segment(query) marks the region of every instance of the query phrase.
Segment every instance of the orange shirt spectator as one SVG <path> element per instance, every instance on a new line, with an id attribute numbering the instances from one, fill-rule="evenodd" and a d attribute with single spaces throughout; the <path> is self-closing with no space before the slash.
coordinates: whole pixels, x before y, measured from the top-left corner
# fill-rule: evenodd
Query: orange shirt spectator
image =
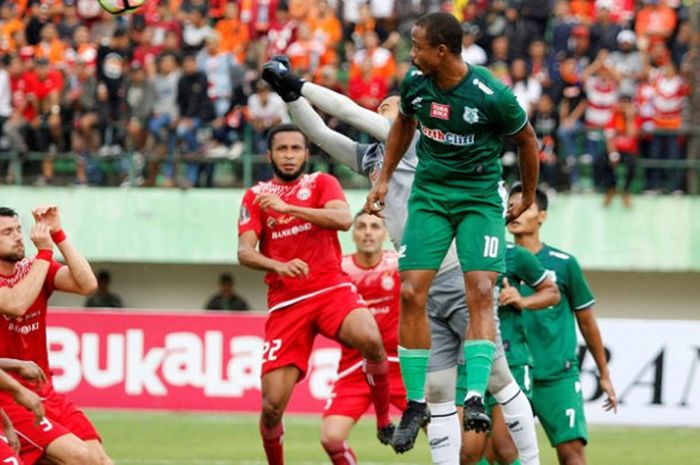
<path id="1" fill-rule="evenodd" d="M 322 61 L 325 51 L 325 47 L 322 42 L 314 38 L 307 23 L 301 23 L 298 29 L 298 39 L 290 44 L 286 52 L 291 62 L 293 69 L 303 72 L 312 71 L 318 68 L 319 65 L 323 65 Z"/>
<path id="2" fill-rule="evenodd" d="M 41 30 L 41 40 L 35 47 L 35 58 L 46 58 L 51 65 L 57 66 L 63 63 L 65 44 L 59 39 L 57 31 L 54 25 L 48 22 Z"/>
<path id="3" fill-rule="evenodd" d="M 316 21 L 314 34 L 319 39 L 329 48 L 335 48 L 340 42 L 342 38 L 342 27 L 341 23 L 336 16 L 334 11 L 330 8 L 329 8 L 326 0 L 320 0 L 318 4 L 318 16 Z"/>
<path id="4" fill-rule="evenodd" d="M 8 51 L 12 52 L 16 50 L 16 43 L 14 39 L 15 34 L 24 30 L 24 24 L 19 18 L 16 13 L 16 10 L 12 8 L 12 4 L 10 2 L 3 4 L 0 10 L 0 50 L 7 52 Z"/>
<path id="5" fill-rule="evenodd" d="M 672 34 L 676 27 L 677 19 L 675 11 L 658 0 L 647 0 L 646 5 L 639 12 L 636 19 L 635 30 L 639 37 L 655 38 L 654 37 L 666 39 Z"/>
<path id="6" fill-rule="evenodd" d="M 218 32 L 221 39 L 220 46 L 221 51 L 229 52 L 233 54 L 241 64 L 245 59 L 246 47 L 249 40 L 249 28 L 239 20 L 238 4 L 234 3 L 228 3 L 225 8 L 224 13 L 224 18 L 217 22 L 215 29 Z"/>
<path id="7" fill-rule="evenodd" d="M 572 0 L 569 7 L 571 15 L 578 18 L 581 23 L 589 24 L 593 22 L 594 13 L 595 9 L 595 1 L 591 0 Z"/>
<path id="8" fill-rule="evenodd" d="M 354 56 L 350 69 L 350 78 L 356 77 L 361 74 L 361 66 L 367 57 L 371 61 L 372 77 L 379 77 L 385 79 L 388 84 L 396 72 L 396 64 L 392 53 L 388 50 L 379 46 L 379 39 L 376 32 L 371 31 L 365 34 L 365 48 L 357 51 Z"/>

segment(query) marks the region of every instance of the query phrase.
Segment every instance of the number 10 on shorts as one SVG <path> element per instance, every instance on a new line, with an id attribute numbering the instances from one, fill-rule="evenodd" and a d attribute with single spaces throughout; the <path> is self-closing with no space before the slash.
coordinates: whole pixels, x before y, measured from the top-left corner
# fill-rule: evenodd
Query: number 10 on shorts
<path id="1" fill-rule="evenodd" d="M 499 242 L 499 238 L 494 236 L 489 236 L 484 236 L 485 243 L 483 256 L 485 257 L 496 258 L 498 255 Z"/>

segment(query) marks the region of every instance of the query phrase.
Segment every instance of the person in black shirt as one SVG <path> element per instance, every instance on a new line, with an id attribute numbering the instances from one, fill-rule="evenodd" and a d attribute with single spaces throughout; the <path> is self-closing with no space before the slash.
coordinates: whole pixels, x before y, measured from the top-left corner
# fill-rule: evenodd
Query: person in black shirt
<path id="1" fill-rule="evenodd" d="M 85 303 L 85 307 L 94 308 L 122 308 L 123 306 L 121 298 L 117 295 L 109 291 L 109 287 L 111 280 L 111 276 L 109 272 L 104 270 L 98 272 L 97 277 L 97 282 L 98 284 L 97 291 L 88 298 Z"/>
<path id="2" fill-rule="evenodd" d="M 210 298 L 206 306 L 206 310 L 249 310 L 250 308 L 246 301 L 234 292 L 234 279 L 232 275 L 228 273 L 222 273 L 219 278 L 219 292 Z"/>

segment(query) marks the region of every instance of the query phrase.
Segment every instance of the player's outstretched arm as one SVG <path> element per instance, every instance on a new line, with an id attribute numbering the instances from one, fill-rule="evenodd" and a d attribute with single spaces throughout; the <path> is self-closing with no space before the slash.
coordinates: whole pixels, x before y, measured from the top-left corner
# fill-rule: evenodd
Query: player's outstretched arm
<path id="1" fill-rule="evenodd" d="M 301 98 L 287 104 L 287 106 L 291 119 L 308 138 L 317 145 L 331 157 L 347 166 L 355 172 L 361 172 L 361 168 L 358 161 L 357 150 L 359 144 L 346 136 L 335 131 L 329 128 L 318 114 L 309 103 L 306 99 Z M 310 84 L 306 83 L 303 88 Z"/>
<path id="2" fill-rule="evenodd" d="M 365 206 L 365 211 L 371 214 L 379 214 L 384 207 L 384 198 L 388 190 L 388 184 L 399 162 L 406 152 L 412 141 L 415 133 L 416 123 L 414 118 L 403 113 L 399 112 L 398 116 L 392 125 L 387 138 L 385 155 L 381 173 L 377 181 L 368 195 Z"/>
<path id="3" fill-rule="evenodd" d="M 87 295 L 95 291 L 97 287 L 97 280 L 88 262 L 69 240 L 66 236 L 61 227 L 59 211 L 57 206 L 43 206 L 35 208 L 32 213 L 36 221 L 48 225 L 51 231 L 52 236 L 67 264 L 58 270 L 54 279 L 54 287 L 59 290 L 64 292 Z"/>
<path id="4" fill-rule="evenodd" d="M 50 230 L 48 226 L 42 223 L 36 223 L 33 227 L 30 236 L 38 251 L 37 257 L 32 264 L 30 270 L 24 278 L 11 287 L 4 287 L 0 288 L 0 314 L 16 317 L 24 315 L 41 291 L 50 267 L 53 250 L 53 245 L 50 234 Z"/>
<path id="5" fill-rule="evenodd" d="M 253 231 L 247 231 L 240 234 L 238 241 L 238 250 L 237 255 L 240 264 L 253 269 L 276 273 L 288 277 L 299 277 L 308 276 L 309 270 L 308 266 L 303 260 L 295 259 L 285 263 L 269 258 L 264 255 L 257 250 L 258 239 L 257 234 Z"/>
<path id="6" fill-rule="evenodd" d="M 600 332 L 595 316 L 590 307 L 585 309 L 576 311 L 575 314 L 580 331 L 596 363 L 599 372 L 601 389 L 606 393 L 607 399 L 603 406 L 607 410 L 612 410 L 617 413 L 617 401 L 616 394 L 611 379 Z"/>
<path id="7" fill-rule="evenodd" d="M 535 287 L 535 291 L 532 295 L 525 297 L 521 295 L 516 287 L 511 286 L 505 277 L 503 280 L 503 286 L 499 296 L 499 304 L 503 306 L 506 305 L 511 305 L 519 309 L 537 310 L 547 308 L 560 302 L 560 293 L 557 287 L 551 279 L 547 278 Z"/>
<path id="8" fill-rule="evenodd" d="M 40 383 L 44 383 L 48 381 L 48 379 L 46 375 L 39 365 L 32 361 L 7 358 L 0 358 L 0 370 L 10 373 L 14 373 L 29 381 Z"/>
<path id="9" fill-rule="evenodd" d="M 28 410 L 34 413 L 37 425 L 43 418 L 44 416 L 44 409 L 40 397 L 35 393 L 23 386 L 17 381 L 5 372 L 0 369 L 0 390 L 6 392 L 12 396 L 14 401 Z"/>
<path id="10" fill-rule="evenodd" d="M 389 121 L 375 112 L 362 107 L 346 96 L 338 93 L 319 85 L 305 81 L 301 89 L 301 94 L 309 100 L 311 104 L 318 108 L 325 113 L 329 114 L 350 125 L 362 131 L 370 134 L 379 141 L 385 141 L 388 136 L 391 125 Z"/>
<path id="11" fill-rule="evenodd" d="M 534 202 L 539 172 L 539 161 L 536 134 L 529 122 L 518 133 L 511 137 L 518 149 L 521 178 L 523 189 L 521 198 L 509 207 L 507 214 L 506 222 L 509 222 L 517 218 Z"/>
<path id="12" fill-rule="evenodd" d="M 352 216 L 349 209 L 349 205 L 343 200 L 331 200 L 325 203 L 322 208 L 317 208 L 303 207 L 286 203 L 277 196 L 273 194 L 261 194 L 256 197 L 254 203 L 259 205 L 263 209 L 271 209 L 280 213 L 287 214 L 307 221 L 315 225 L 325 229 L 339 230 L 348 231 L 352 225 Z"/>

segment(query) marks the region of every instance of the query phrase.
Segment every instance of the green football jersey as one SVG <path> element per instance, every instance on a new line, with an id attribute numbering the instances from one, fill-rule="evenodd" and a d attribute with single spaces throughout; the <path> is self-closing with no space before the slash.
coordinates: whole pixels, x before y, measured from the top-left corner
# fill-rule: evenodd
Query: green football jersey
<path id="1" fill-rule="evenodd" d="M 560 303 L 548 309 L 524 312 L 525 328 L 527 332 L 529 345 L 533 355 L 535 363 L 533 374 L 535 380 L 550 380 L 578 372 L 577 342 L 576 325 L 574 312 L 589 308 L 595 303 L 595 299 L 576 258 L 566 253 L 546 245 L 535 255 L 543 267 L 547 269 L 550 276 L 558 287 L 561 295 Z M 525 295 L 532 294 L 532 289 L 522 287 L 521 292 Z"/>
<path id="2" fill-rule="evenodd" d="M 523 311 L 512 306 L 500 306 L 499 311 L 500 327 L 506 358 L 510 366 L 533 365 L 533 357 L 528 346 L 528 340 L 523 322 Z M 547 272 L 531 252 L 522 247 L 508 243 L 506 253 L 506 273 L 499 275 L 497 283 L 498 292 L 500 292 L 504 276 L 511 286 L 517 287 L 523 284 L 535 288 L 547 278 Z"/>
<path id="3" fill-rule="evenodd" d="M 483 67 L 468 64 L 468 72 L 460 82 L 452 88 L 445 90 L 437 88 L 430 77 L 424 75 L 416 68 L 410 68 L 400 87 L 402 113 L 416 118 L 419 124 L 420 139 L 415 150 L 420 161 L 417 168 L 415 184 L 423 186 L 427 183 L 438 184 L 441 188 L 452 187 L 469 192 L 479 192 L 485 189 L 495 189 L 502 176 L 500 157 L 502 137 L 516 134 L 527 124 L 528 118 L 509 88 Z"/>

